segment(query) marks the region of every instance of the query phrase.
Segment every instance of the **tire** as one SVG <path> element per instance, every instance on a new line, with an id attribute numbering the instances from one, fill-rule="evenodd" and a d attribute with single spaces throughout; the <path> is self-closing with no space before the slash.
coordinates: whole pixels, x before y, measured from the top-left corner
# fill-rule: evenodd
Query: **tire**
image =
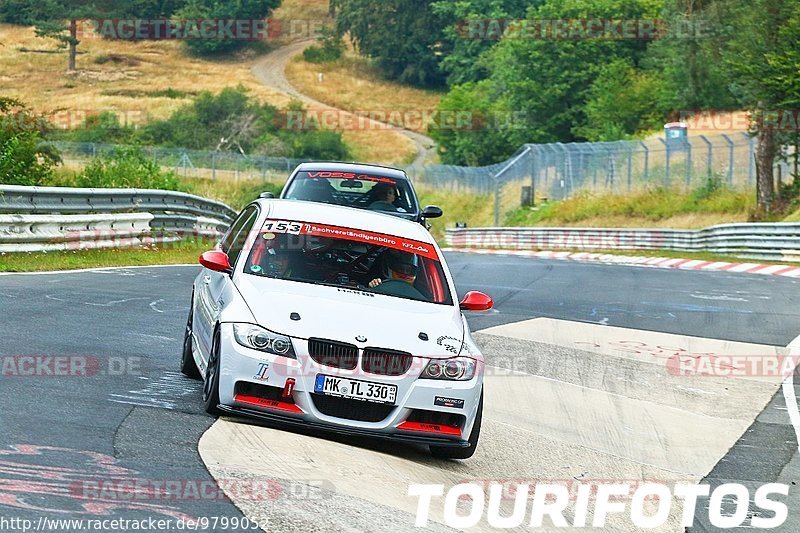
<path id="1" fill-rule="evenodd" d="M 470 446 L 466 448 L 461 448 L 437 446 L 430 446 L 431 453 L 434 457 L 446 459 L 467 459 L 473 456 L 476 450 L 479 438 L 481 428 L 483 404 L 483 390 L 481 393 L 478 409 L 471 433 L 468 439 Z"/>
<path id="2" fill-rule="evenodd" d="M 193 307 L 190 307 L 190 310 L 184 337 L 181 364 L 181 372 L 186 376 L 190 378 L 200 380 L 202 376 L 193 357 L 192 348 L 193 339 L 192 338 L 193 314 Z"/>
<path id="3" fill-rule="evenodd" d="M 219 393 L 220 355 L 220 336 L 218 328 L 214 333 L 213 347 L 209 359 L 206 370 L 203 392 L 203 399 L 205 411 L 210 414 L 218 417 L 221 413 L 217 406 L 220 404 Z"/>

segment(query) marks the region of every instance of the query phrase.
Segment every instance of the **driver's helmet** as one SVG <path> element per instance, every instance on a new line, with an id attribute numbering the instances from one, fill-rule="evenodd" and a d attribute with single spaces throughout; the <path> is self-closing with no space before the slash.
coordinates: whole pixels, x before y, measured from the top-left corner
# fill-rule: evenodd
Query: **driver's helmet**
<path id="1" fill-rule="evenodd" d="M 280 251 L 275 249 L 270 241 L 265 238 L 259 240 L 256 250 L 254 251 L 252 265 L 250 268 L 251 272 L 266 275 L 272 277 L 283 277 L 288 274 L 290 264 L 288 254 L 284 251 Z"/>
<path id="2" fill-rule="evenodd" d="M 285 253 L 278 254 L 274 248 L 271 247 L 267 249 L 265 260 L 266 258 L 266 271 L 268 275 L 283 276 L 287 271 L 289 267 L 289 259 L 287 254 Z"/>
<path id="3" fill-rule="evenodd" d="M 393 279 L 405 281 L 409 283 L 414 283 L 417 274 L 418 264 L 418 259 L 415 254 L 396 250 L 387 251 L 386 265 L 387 275 L 388 279 Z"/>

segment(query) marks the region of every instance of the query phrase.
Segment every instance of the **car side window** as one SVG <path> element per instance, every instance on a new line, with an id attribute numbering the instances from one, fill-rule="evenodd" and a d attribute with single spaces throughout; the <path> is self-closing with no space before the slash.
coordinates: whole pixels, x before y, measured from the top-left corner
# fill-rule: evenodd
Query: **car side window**
<path id="1" fill-rule="evenodd" d="M 241 229 L 242 225 L 247 221 L 251 214 L 252 207 L 248 207 L 247 209 L 243 210 L 233 222 L 220 243 L 220 249 L 227 254 L 234 239 Z"/>
<path id="2" fill-rule="evenodd" d="M 222 244 L 223 250 L 227 253 L 231 265 L 235 265 L 238 258 L 244 247 L 258 215 L 257 207 L 253 206 L 246 209 L 231 229 Z"/>

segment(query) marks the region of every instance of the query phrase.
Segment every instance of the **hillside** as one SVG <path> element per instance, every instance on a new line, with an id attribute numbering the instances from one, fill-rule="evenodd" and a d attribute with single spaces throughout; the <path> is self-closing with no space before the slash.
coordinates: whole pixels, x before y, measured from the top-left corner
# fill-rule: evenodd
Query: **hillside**
<path id="1" fill-rule="evenodd" d="M 124 125 L 141 126 L 150 120 L 167 118 L 201 91 L 216 93 L 227 87 L 243 86 L 256 100 L 282 108 L 290 104 L 292 96 L 259 82 L 251 70 L 261 57 L 291 41 L 292 33 L 280 41 L 260 43 L 256 47 L 223 59 L 210 59 L 189 55 L 179 41 L 116 41 L 97 39 L 86 39 L 78 46 L 77 73 L 66 73 L 66 51 L 57 49 L 54 40 L 37 38 L 32 28 L 0 24 L 0 65 L 0 83 L 4 96 L 21 99 L 39 114 L 49 117 L 56 127 L 69 128 L 80 127 L 87 115 L 113 110 Z M 403 164 L 413 158 L 414 149 L 404 137 L 395 131 L 343 129 L 343 137 L 356 159 L 393 164 Z M 273 14 L 275 18 L 287 20 L 308 20 L 327 15 L 327 2 L 287 2 Z"/>

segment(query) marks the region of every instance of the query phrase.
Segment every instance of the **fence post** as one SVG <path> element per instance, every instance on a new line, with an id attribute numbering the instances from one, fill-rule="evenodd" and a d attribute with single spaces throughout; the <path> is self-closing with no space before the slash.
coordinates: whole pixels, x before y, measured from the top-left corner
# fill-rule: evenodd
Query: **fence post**
<path id="1" fill-rule="evenodd" d="M 525 150 L 510 161 L 498 172 L 493 176 L 494 186 L 494 217 L 495 227 L 499 227 L 499 214 L 500 192 L 500 177 L 531 151 L 531 145 L 526 145 Z"/>
<path id="2" fill-rule="evenodd" d="M 665 151 L 665 173 L 664 184 L 665 188 L 669 188 L 670 184 L 670 154 L 669 145 L 663 138 L 659 138 L 659 141 L 664 145 Z"/>
<path id="3" fill-rule="evenodd" d="M 536 181 L 538 173 L 538 158 L 539 146 L 534 146 L 530 157 L 531 159 L 531 206 L 535 206 Z"/>
<path id="4" fill-rule="evenodd" d="M 691 190 L 691 183 L 693 170 L 692 165 L 693 165 L 692 156 L 692 145 L 687 139 L 686 144 L 686 151 L 687 149 L 686 158 L 686 163 L 687 167 L 686 176 L 686 181 L 687 191 Z"/>
<path id="5" fill-rule="evenodd" d="M 494 226 L 497 227 L 499 226 L 499 212 L 500 194 L 500 190 L 499 181 L 496 176 L 494 179 Z"/>
<path id="6" fill-rule="evenodd" d="M 707 148 L 707 176 L 711 177 L 712 173 L 713 149 L 713 144 L 707 139 L 705 135 L 700 135 L 699 138 L 706 144 Z"/>
<path id="7" fill-rule="evenodd" d="M 627 149 L 628 147 L 627 154 L 627 186 L 628 192 L 631 192 L 632 186 L 632 158 L 633 146 L 628 143 Z"/>
<path id="8" fill-rule="evenodd" d="M 727 179 L 729 186 L 733 187 L 733 176 L 734 156 L 734 152 L 735 148 L 734 143 L 727 134 L 721 134 L 724 139 L 725 139 L 729 146 L 729 157 L 728 172 Z"/>
<path id="9" fill-rule="evenodd" d="M 755 138 L 743 132 L 742 134 L 747 138 L 748 142 L 748 185 L 752 184 L 754 180 L 754 168 L 755 164 L 754 149 L 754 142 Z"/>
<path id="10" fill-rule="evenodd" d="M 649 177 L 649 149 L 647 145 L 643 141 L 639 141 L 639 143 L 644 149 L 644 178 L 646 182 Z"/>

